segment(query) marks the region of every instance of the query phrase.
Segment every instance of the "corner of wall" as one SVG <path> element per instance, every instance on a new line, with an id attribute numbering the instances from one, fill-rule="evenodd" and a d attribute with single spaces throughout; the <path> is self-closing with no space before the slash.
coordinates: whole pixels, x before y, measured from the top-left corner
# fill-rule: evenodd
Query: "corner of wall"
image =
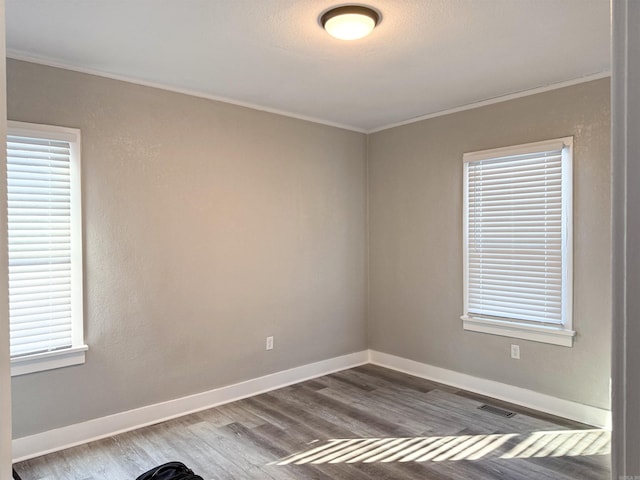
<path id="1" fill-rule="evenodd" d="M 369 180 L 370 164 L 370 146 L 371 134 L 365 134 L 365 216 L 365 280 L 366 284 L 365 291 L 365 336 L 367 348 L 371 348 L 370 321 L 370 204 Z"/>

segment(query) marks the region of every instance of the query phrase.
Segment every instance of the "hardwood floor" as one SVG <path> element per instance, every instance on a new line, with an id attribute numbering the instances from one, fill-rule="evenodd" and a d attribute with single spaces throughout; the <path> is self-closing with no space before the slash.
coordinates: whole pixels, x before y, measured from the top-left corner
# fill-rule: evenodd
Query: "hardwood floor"
<path id="1" fill-rule="evenodd" d="M 609 432 L 501 402 L 372 365 L 365 365 L 138 430 L 20 463 L 14 467 L 24 480 L 132 480 L 155 465 L 174 460 L 182 461 L 205 479 L 254 479 L 269 480 L 332 479 L 379 480 L 418 479 L 441 480 L 447 479 L 584 480 L 609 478 Z M 517 413 L 507 418 L 477 408 L 484 402 Z"/>

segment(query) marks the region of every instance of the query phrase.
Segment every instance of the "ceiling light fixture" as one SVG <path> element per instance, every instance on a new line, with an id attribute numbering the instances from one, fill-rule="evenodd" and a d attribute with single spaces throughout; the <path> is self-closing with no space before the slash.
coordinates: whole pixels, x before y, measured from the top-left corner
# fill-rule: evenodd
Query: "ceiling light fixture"
<path id="1" fill-rule="evenodd" d="M 333 8 L 321 15 L 320 19 L 320 23 L 325 30 L 333 37 L 344 40 L 354 40 L 365 37 L 371 33 L 380 20 L 380 16 L 378 12 L 369 7 L 356 5 L 346 5 Z"/>

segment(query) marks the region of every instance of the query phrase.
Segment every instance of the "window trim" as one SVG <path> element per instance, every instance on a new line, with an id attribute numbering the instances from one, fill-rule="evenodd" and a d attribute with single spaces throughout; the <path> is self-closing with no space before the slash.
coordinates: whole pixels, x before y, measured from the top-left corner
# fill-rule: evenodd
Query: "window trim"
<path id="1" fill-rule="evenodd" d="M 21 356 L 11 358 L 11 375 L 16 376 L 85 363 L 85 352 L 89 349 L 84 340 L 83 278 L 82 208 L 81 175 L 81 134 L 80 129 L 14 121 L 8 120 L 7 125 L 7 135 L 38 136 L 69 142 L 70 148 L 71 206 L 71 225 L 72 258 L 71 262 L 72 276 L 71 300 L 74 313 L 72 317 L 72 347 L 54 351 Z"/>
<path id="2" fill-rule="evenodd" d="M 464 330 L 522 339 L 568 347 L 572 347 L 576 333 L 573 327 L 573 230 L 572 226 L 573 210 L 573 136 L 467 153 L 463 155 L 464 166 L 463 177 L 463 313 L 461 317 Z M 469 278 L 468 249 L 468 223 L 469 201 L 467 165 L 471 162 L 520 154 L 526 154 L 556 149 L 562 149 L 562 228 L 563 232 L 561 249 L 562 253 L 562 325 L 555 325 L 520 321 L 516 319 L 503 319 L 478 317 L 468 313 Z"/>

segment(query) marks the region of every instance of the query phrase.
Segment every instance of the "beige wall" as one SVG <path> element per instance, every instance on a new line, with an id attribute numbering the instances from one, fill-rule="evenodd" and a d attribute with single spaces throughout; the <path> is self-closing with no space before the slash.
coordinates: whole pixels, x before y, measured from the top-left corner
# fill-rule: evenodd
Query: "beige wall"
<path id="1" fill-rule="evenodd" d="M 202 391 L 366 348 L 365 179 L 365 135 L 212 101 L 38 65 L 8 61 L 8 117 L 13 120 L 77 127 L 82 131 L 85 268 L 85 330 L 89 351 L 84 365 L 13 378 L 14 438 Z M 265 352 L 265 336 L 275 335 L 275 350 Z"/>
<path id="2" fill-rule="evenodd" d="M 369 137 L 369 208 L 370 242 L 369 345 L 373 349 L 448 369 L 521 387 L 602 408 L 609 407 L 611 302 L 610 237 L 610 143 L 609 80 L 604 79 L 436 118 L 376 133 Z M 574 135 L 574 327 L 578 331 L 573 349 L 464 331 L 460 317 L 463 305 L 462 272 L 462 154 L 467 152 Z M 510 360 L 510 343 L 521 345 L 521 360 Z"/>
<path id="3" fill-rule="evenodd" d="M 198 392 L 367 348 L 601 407 L 608 407 L 610 300 L 609 84 L 602 80 L 449 115 L 376 133 L 369 136 L 225 104 L 92 76 L 11 60 L 8 65 L 8 112 L 9 119 L 81 128 L 83 137 L 83 196 L 85 231 L 85 332 L 90 348 L 85 365 L 13 378 L 15 438 Z M 573 349 L 463 331 L 460 318 L 462 306 L 462 154 L 466 152 L 569 135 L 575 135 L 575 327 L 579 333 Z M 369 313 L 366 319 L 367 254 L 365 201 L 369 195 Z M 521 361 L 509 359 L 509 343 L 521 344 Z M 276 350 L 264 352 L 265 336 L 275 335 Z"/>

